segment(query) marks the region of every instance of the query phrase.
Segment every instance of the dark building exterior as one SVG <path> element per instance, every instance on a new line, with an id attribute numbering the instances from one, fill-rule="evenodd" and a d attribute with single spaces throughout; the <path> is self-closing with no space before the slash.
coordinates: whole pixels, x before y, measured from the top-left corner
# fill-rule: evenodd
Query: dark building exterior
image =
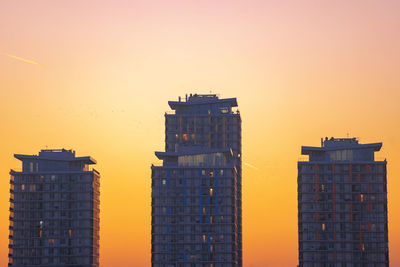
<path id="1" fill-rule="evenodd" d="M 92 157 L 75 157 L 75 151 L 62 149 L 60 150 L 41 150 L 38 155 L 13 155 L 22 162 L 22 172 L 11 170 L 10 207 L 9 266 L 64 266 L 95 267 L 99 266 L 99 201 L 100 175 L 95 169 L 90 170 L 88 165 L 97 163 Z"/>
<path id="2" fill-rule="evenodd" d="M 237 266 L 242 266 L 241 181 L 241 119 L 238 111 L 234 112 L 232 108 L 237 107 L 236 98 L 220 99 L 215 95 L 190 95 L 185 101 L 170 101 L 169 105 L 175 112 L 171 114 L 165 114 L 165 152 L 156 152 L 156 156 L 163 161 L 162 166 L 152 166 L 152 266 L 156 267 L 173 266 L 178 267 L 194 266 L 198 267 Z"/>
<path id="3" fill-rule="evenodd" d="M 309 161 L 298 161 L 298 215 L 299 267 L 385 267 L 389 266 L 388 251 L 387 191 L 386 161 L 375 161 L 374 152 L 381 149 L 382 143 L 359 144 L 357 138 L 327 139 L 321 141 L 321 147 L 302 147 L 302 155 L 309 155 Z"/>

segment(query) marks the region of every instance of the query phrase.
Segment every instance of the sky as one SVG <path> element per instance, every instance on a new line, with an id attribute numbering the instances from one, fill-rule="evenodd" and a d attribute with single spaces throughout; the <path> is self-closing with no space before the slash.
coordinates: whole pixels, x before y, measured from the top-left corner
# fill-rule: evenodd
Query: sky
<path id="1" fill-rule="evenodd" d="M 383 147 L 376 157 L 388 160 L 389 253 L 391 265 L 400 267 L 400 198 L 400 110 L 400 34 L 400 1 L 249 1 L 116 1 L 64 1 L 0 1 L 0 266 L 7 264 L 8 242 L 9 170 L 20 168 L 20 162 L 12 157 L 14 153 L 37 154 L 40 149 L 51 148 L 75 149 L 78 156 L 93 156 L 99 163 L 94 167 L 101 172 L 101 238 L 100 261 L 102 267 L 150 266 L 151 179 L 150 165 L 157 162 L 153 152 L 164 150 L 164 112 L 169 110 L 167 102 L 189 93 L 216 93 L 223 97 L 237 97 L 242 118 L 243 154 L 243 179 L 243 248 L 244 266 L 254 267 L 277 266 L 296 266 L 298 262 L 297 209 L 297 163 L 302 145 L 319 146 L 321 137 L 358 137 L 361 143 L 383 142 Z"/>

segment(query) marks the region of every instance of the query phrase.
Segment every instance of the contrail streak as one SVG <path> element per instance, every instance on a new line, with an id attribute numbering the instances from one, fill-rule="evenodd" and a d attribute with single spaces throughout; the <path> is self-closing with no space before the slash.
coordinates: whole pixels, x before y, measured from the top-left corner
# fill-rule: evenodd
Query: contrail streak
<path id="1" fill-rule="evenodd" d="M 38 65 L 40 66 L 41 64 L 37 62 L 23 58 L 12 55 L 10 54 L 4 53 L 2 54 L 11 58 L 15 59 L 28 63 Z"/>
<path id="2" fill-rule="evenodd" d="M 245 162 L 243 162 L 243 164 L 254 169 L 258 170 L 260 169 L 255 166 Z"/>

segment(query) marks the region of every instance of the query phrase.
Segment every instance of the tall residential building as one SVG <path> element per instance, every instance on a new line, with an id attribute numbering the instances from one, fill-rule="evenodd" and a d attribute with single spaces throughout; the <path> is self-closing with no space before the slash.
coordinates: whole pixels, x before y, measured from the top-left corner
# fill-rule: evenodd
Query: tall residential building
<path id="1" fill-rule="evenodd" d="M 376 161 L 373 153 L 381 149 L 382 143 L 360 144 L 356 138 L 327 139 L 321 139 L 321 147 L 313 147 L 303 146 L 301 153 L 309 156 L 309 161 L 298 161 L 298 226 L 299 248 L 299 267 L 389 267 L 388 250 L 387 192 L 386 161 Z"/>
<path id="2" fill-rule="evenodd" d="M 242 266 L 241 181 L 241 120 L 239 112 L 232 109 L 238 106 L 235 98 L 221 99 L 214 95 L 199 95 L 195 94 L 188 97 L 184 100 L 170 101 L 169 105 L 174 112 L 165 114 L 165 152 L 156 152 L 156 156 L 163 161 L 162 166 L 152 166 L 152 267 L 158 267 L 172 266 L 179 267 L 203 267 Z"/>
<path id="3" fill-rule="evenodd" d="M 100 175 L 95 169 L 89 169 L 89 165 L 97 163 L 92 157 L 75 157 L 75 151 L 62 149 L 60 150 L 41 150 L 38 155 L 25 155 L 15 154 L 14 157 L 22 161 L 22 171 L 11 170 L 10 206 L 9 265 L 14 267 L 25 266 L 64 266 L 95 267 L 99 266 L 99 201 Z"/>

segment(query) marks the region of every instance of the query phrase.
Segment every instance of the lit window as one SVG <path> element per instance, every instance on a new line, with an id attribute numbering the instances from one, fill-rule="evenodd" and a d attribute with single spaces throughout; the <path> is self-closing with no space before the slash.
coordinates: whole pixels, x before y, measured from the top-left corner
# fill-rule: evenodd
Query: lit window
<path id="1" fill-rule="evenodd" d="M 25 184 L 22 184 L 21 186 L 21 190 L 24 191 L 25 189 Z"/>
<path id="2" fill-rule="evenodd" d="M 205 176 L 206 172 L 203 168 L 202 173 L 203 176 L 204 174 Z"/>
<path id="3" fill-rule="evenodd" d="M 213 222 L 213 218 L 214 217 L 210 216 L 210 221 L 211 225 Z"/>
<path id="4" fill-rule="evenodd" d="M 322 231 L 325 231 L 325 225 L 326 224 L 322 223 Z"/>
<path id="5" fill-rule="evenodd" d="M 214 172 L 212 171 L 210 171 L 210 177 L 214 177 Z"/>
<path id="6" fill-rule="evenodd" d="M 360 194 L 360 201 L 363 202 L 364 200 L 364 195 L 362 194 Z"/>
<path id="7" fill-rule="evenodd" d="M 31 192 L 35 192 L 36 190 L 36 185 L 34 184 L 30 184 L 29 187 L 29 191 Z"/>
<path id="8" fill-rule="evenodd" d="M 176 139 L 180 138 L 179 137 L 179 135 L 177 134 L 175 134 Z"/>
<path id="9" fill-rule="evenodd" d="M 221 113 L 224 114 L 228 113 L 229 111 L 228 107 L 223 107 L 221 108 L 220 109 Z"/>
<path id="10" fill-rule="evenodd" d="M 203 207 L 202 212 L 203 210 L 203 214 L 204 216 L 206 209 L 205 211 L 205 207 Z"/>
<path id="11" fill-rule="evenodd" d="M 206 237 L 203 233 L 202 238 L 204 243 L 206 241 Z"/>
<path id="12" fill-rule="evenodd" d="M 162 181 L 162 185 L 166 185 L 166 180 L 164 178 Z"/>
<path id="13" fill-rule="evenodd" d="M 184 141 L 188 141 L 189 137 L 188 139 L 188 134 L 183 134 L 182 137 Z"/>
<path id="14" fill-rule="evenodd" d="M 325 188 L 323 183 L 321 186 L 321 191 L 324 192 Z"/>

